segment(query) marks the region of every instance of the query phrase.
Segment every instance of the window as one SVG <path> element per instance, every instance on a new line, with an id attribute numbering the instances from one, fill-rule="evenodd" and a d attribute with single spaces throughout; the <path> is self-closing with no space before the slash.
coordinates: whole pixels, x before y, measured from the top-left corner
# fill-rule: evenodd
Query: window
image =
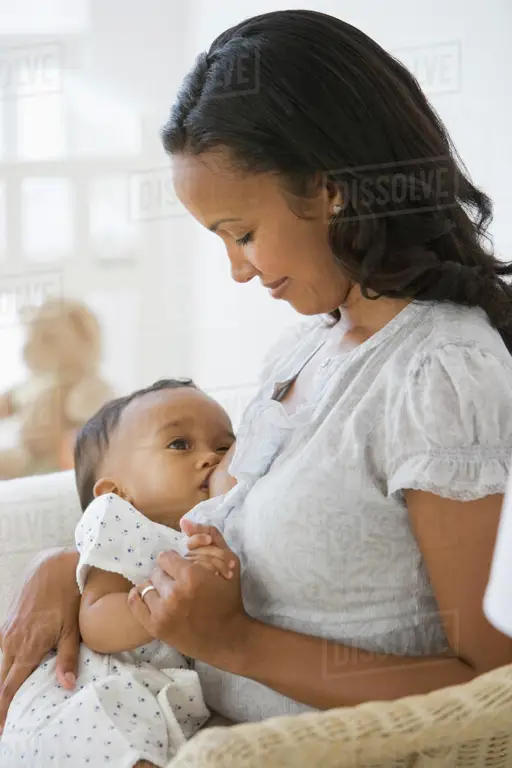
<path id="1" fill-rule="evenodd" d="M 63 158 L 66 154 L 66 140 L 64 102 L 63 93 L 45 93 L 36 95 L 18 98 L 17 104 L 18 122 L 18 138 L 17 155 L 20 160 L 42 160 Z"/>
<path id="2" fill-rule="evenodd" d="M 72 201 L 72 190 L 69 180 L 62 178 L 28 178 L 23 181 L 21 187 L 22 231 L 22 251 L 29 261 L 38 262 L 52 262 L 64 257 L 72 251 L 74 236 L 74 211 Z"/>
<path id="3" fill-rule="evenodd" d="M 114 258 L 123 258 L 135 256 L 138 250 L 140 232 L 138 224 L 130 220 L 128 200 L 128 179 L 127 174 L 116 176 L 105 176 L 91 180 L 89 191 L 90 208 L 89 217 L 91 239 L 95 253 L 101 257 Z"/>

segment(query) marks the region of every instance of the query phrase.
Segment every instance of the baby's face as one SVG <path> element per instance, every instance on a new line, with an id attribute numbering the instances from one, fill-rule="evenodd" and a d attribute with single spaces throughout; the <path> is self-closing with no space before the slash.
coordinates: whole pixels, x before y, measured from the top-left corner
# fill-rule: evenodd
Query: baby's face
<path id="1" fill-rule="evenodd" d="M 235 439 L 229 417 L 220 405 L 200 391 L 186 387 L 177 389 L 166 389 L 136 398 L 123 412 L 102 468 L 101 476 L 114 479 L 119 493 L 151 520 L 177 528 L 181 517 L 199 503 L 209 498 L 209 478 L 223 457 L 229 450 Z"/>

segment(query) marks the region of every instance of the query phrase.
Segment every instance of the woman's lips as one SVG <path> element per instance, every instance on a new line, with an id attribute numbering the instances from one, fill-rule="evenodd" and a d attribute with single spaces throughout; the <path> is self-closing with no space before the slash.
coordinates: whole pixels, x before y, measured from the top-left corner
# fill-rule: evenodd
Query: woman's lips
<path id="1" fill-rule="evenodd" d="M 276 299 L 281 298 L 285 291 L 286 291 L 289 284 L 289 278 L 282 278 L 282 279 L 273 283 L 267 284 L 264 286 L 269 289 L 271 296 Z"/>

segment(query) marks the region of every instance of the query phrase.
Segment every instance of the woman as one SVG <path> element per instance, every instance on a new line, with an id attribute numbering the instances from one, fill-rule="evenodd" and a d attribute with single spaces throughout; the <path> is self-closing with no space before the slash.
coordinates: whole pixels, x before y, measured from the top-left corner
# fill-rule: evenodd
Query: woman
<path id="1" fill-rule="evenodd" d="M 187 77 L 163 134 L 178 196 L 195 218 L 223 239 L 236 282 L 258 278 L 276 299 L 286 300 L 302 315 L 315 316 L 278 344 L 266 363 L 261 390 L 244 417 L 230 473 L 239 481 L 210 519 L 194 517 L 184 525 L 195 545 L 210 536 L 239 555 L 243 574 L 231 582 L 217 579 L 176 555 L 164 554 L 152 578 L 155 589 L 140 599 L 140 588 L 132 593 L 133 612 L 152 634 L 195 659 L 209 707 L 236 721 L 421 693 L 460 682 L 512 660 L 510 642 L 484 621 L 482 601 L 512 449 L 512 291 L 504 279 L 512 270 L 493 256 L 484 238 L 491 211 L 489 199 L 473 186 L 458 163 L 448 135 L 411 75 L 373 41 L 343 21 L 309 11 L 283 11 L 252 18 L 221 34 Z M 51 647 L 58 647 L 61 678 L 73 686 L 77 643 L 76 553 L 62 552 L 49 556 L 35 568 L 3 633 L 3 713 L 19 685 Z"/>

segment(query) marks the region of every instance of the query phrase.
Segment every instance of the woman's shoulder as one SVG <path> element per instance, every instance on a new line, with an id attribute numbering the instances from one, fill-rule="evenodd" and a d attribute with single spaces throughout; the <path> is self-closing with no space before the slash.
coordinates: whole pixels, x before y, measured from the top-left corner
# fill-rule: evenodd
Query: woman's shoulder
<path id="1" fill-rule="evenodd" d="M 432 307 L 399 351 L 401 367 L 393 372 L 387 370 L 387 387 L 392 389 L 387 400 L 390 420 L 395 424 L 401 423 L 402 441 L 409 430 L 414 433 L 420 426 L 423 437 L 429 432 L 435 440 L 444 445 L 452 438 L 455 445 L 462 436 L 468 445 L 475 441 L 480 442 L 483 434 L 493 442 L 506 438 L 507 445 L 512 439 L 512 357 L 497 330 L 491 325 L 485 313 L 477 309 L 439 305 Z"/>
<path id="2" fill-rule="evenodd" d="M 407 336 L 402 338 L 379 371 L 379 381 L 386 393 L 384 414 L 386 423 L 400 426 L 400 440 L 406 441 L 406 435 L 418 430 L 424 434 L 430 430 L 440 444 L 446 445 L 447 440 L 452 439 L 457 446 L 460 437 L 467 445 L 484 435 L 505 436 L 508 442 L 512 437 L 512 357 L 499 333 L 491 324 L 485 312 L 477 309 L 445 304 L 438 304 L 423 308 L 409 326 Z"/>
<path id="3" fill-rule="evenodd" d="M 445 361 L 457 361 L 458 365 L 452 366 L 455 378 L 458 372 L 462 378 L 467 377 L 467 367 L 461 361 L 465 361 L 474 369 L 485 368 L 488 361 L 493 361 L 502 368 L 512 377 L 512 357 L 498 331 L 492 326 L 486 313 L 479 308 L 472 308 L 446 303 L 431 304 L 429 310 L 411 333 L 406 343 L 408 360 L 405 369 L 410 376 L 416 375 L 424 368 L 432 364 L 443 365 Z"/>
<path id="4" fill-rule="evenodd" d="M 466 500 L 503 492 L 508 476 L 512 446 L 512 358 L 499 334 L 492 326 L 483 312 L 469 308 L 439 305 L 432 307 L 415 329 L 401 351 L 402 368 L 386 379 L 387 393 L 380 446 L 386 458 L 385 472 L 389 494 L 406 488 L 428 491 L 444 497 Z"/>

